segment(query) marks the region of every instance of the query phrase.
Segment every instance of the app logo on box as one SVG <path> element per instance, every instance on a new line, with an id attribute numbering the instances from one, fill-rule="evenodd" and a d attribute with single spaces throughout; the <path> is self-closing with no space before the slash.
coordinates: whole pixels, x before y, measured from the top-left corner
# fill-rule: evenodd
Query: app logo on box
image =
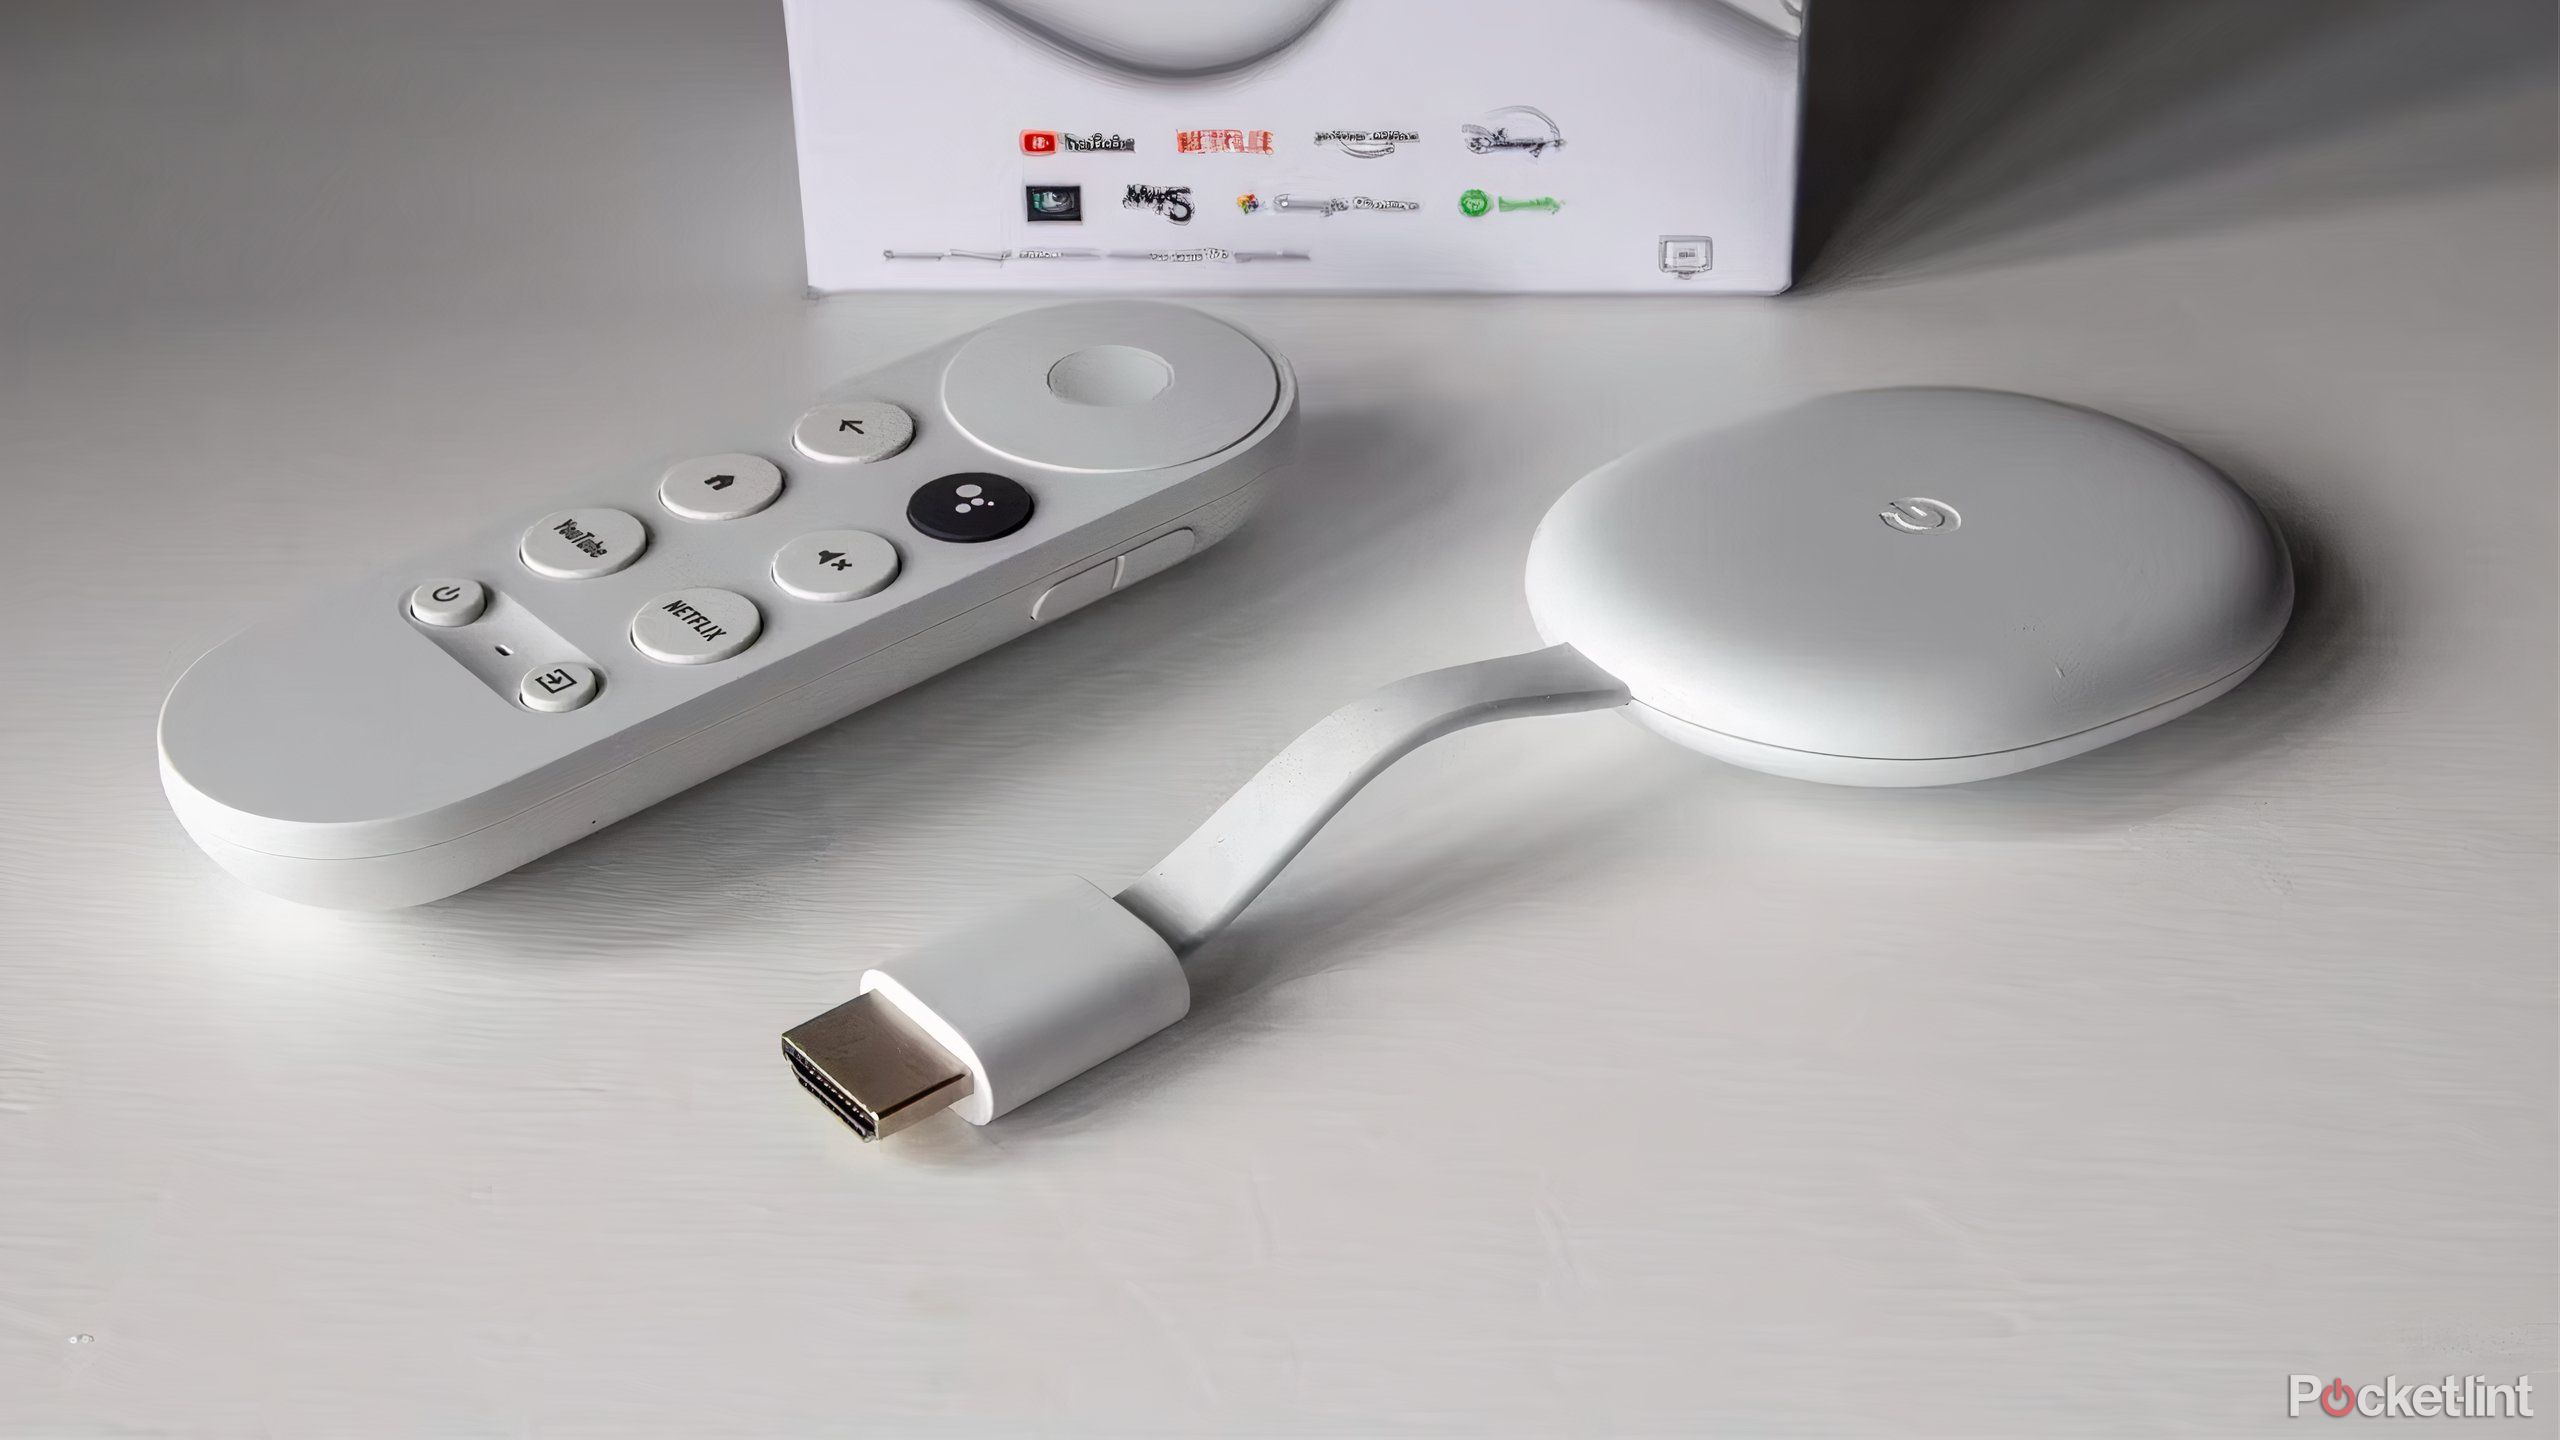
<path id="1" fill-rule="evenodd" d="M 1522 197 L 1501 196 L 1495 197 L 1480 189 L 1470 189 L 1462 193 L 1458 204 L 1463 214 L 1472 217 L 1482 216 L 1491 211 L 1509 212 L 1524 211 L 1555 213 L 1561 211 L 1561 201 L 1552 196 Z"/>
<path id="2" fill-rule="evenodd" d="M 1177 130 L 1176 135 L 1177 153 L 1238 153 L 1271 154 L 1274 148 L 1274 132 L 1267 130 L 1220 129 Z"/>
<path id="3" fill-rule="evenodd" d="M 1026 219 L 1032 222 L 1081 223 L 1081 186 L 1025 186 Z"/>
<path id="4" fill-rule="evenodd" d="M 1256 194 L 1249 192 L 1241 194 L 1236 197 L 1236 203 L 1241 213 L 1248 214 L 1256 213 L 1261 207 L 1261 202 Z"/>
<path id="5" fill-rule="evenodd" d="M 1419 201 L 1365 196 L 1337 197 L 1321 197 L 1287 193 L 1281 193 L 1274 199 L 1273 210 L 1283 213 L 1305 213 L 1326 216 L 1354 211 L 1375 212 L 1404 212 L 1417 211 L 1422 208 Z"/>
<path id="6" fill-rule="evenodd" d="M 1048 130 L 1026 130 L 1021 133 L 1021 150 L 1025 155 L 1050 156 L 1062 153 L 1131 153 L 1137 148 L 1134 139 L 1117 133 L 1096 132 L 1085 134 Z"/>
<path id="7" fill-rule="evenodd" d="M 1543 111 L 1531 106 L 1508 106 L 1488 113 L 1483 124 L 1465 124 L 1462 129 L 1469 150 L 1478 155 L 1505 152 L 1525 153 L 1535 159 L 1552 149 L 1561 148 L 1565 142 L 1555 121 Z"/>
<path id="8" fill-rule="evenodd" d="M 1380 158 L 1394 153 L 1398 146 L 1420 143 L 1418 132 L 1396 129 L 1357 130 L 1339 129 L 1319 131 L 1313 139 L 1317 145 L 1333 145 L 1345 153 L 1360 158 Z"/>
<path id="9" fill-rule="evenodd" d="M 1191 186 L 1168 187 L 1132 184 L 1124 191 L 1123 207 L 1133 209 L 1152 209 L 1176 224 L 1189 224 L 1195 212 Z"/>
<path id="10" fill-rule="evenodd" d="M 1685 280 L 1712 268 L 1713 250 L 1711 237 L 1700 235 L 1663 235 L 1658 238 L 1658 268 L 1664 272 Z"/>

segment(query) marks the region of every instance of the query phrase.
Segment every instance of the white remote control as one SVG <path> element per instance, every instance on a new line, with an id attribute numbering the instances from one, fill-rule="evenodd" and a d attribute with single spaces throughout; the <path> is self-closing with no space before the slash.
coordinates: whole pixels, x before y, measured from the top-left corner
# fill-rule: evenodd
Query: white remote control
<path id="1" fill-rule="evenodd" d="M 330 591 L 217 646 L 183 674 L 159 718 L 160 771 L 173 808 L 196 843 L 247 884 L 307 904 L 379 908 L 424 903 L 486 880 L 1180 561 L 1234 529 L 1288 449 L 1297 393 L 1288 364 L 1236 329 L 1179 306 L 1111 301 L 1023 313 L 839 386 L 726 453 L 695 456 L 556 497 L 471 538 Z"/>

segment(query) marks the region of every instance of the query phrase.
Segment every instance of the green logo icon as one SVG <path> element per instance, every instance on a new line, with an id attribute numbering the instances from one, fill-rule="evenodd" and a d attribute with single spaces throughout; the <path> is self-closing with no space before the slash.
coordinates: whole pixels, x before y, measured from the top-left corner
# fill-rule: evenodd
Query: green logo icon
<path id="1" fill-rule="evenodd" d="M 1560 201 L 1551 196 L 1517 199 L 1505 196 L 1498 201 L 1499 209 L 1506 212 L 1527 210 L 1554 213 L 1561 209 Z"/>
<path id="2" fill-rule="evenodd" d="M 1468 189 L 1462 193 L 1458 205 L 1464 215 L 1473 217 L 1485 215 L 1491 207 L 1491 201 L 1486 192 L 1480 189 Z"/>

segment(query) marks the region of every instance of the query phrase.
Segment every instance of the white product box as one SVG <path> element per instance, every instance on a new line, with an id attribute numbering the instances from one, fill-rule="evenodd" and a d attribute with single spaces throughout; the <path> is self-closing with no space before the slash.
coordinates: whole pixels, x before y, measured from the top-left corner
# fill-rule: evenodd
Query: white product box
<path id="1" fill-rule="evenodd" d="M 809 279 L 816 291 L 891 290 L 1775 293 L 1789 285 L 1805 0 L 786 0 Z"/>

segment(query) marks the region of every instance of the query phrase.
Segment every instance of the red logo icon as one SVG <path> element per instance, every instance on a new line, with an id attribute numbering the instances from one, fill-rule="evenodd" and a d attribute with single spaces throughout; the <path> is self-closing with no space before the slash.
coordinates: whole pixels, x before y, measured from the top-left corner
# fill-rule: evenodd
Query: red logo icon
<path id="1" fill-rule="evenodd" d="M 1019 137 L 1023 154 L 1043 156 L 1054 155 L 1058 151 L 1060 142 L 1058 132 L 1039 130 L 1024 130 Z"/>
<path id="2" fill-rule="evenodd" d="M 2340 1378 L 2333 1378 L 2330 1384 L 2319 1393 L 2319 1401 L 2324 1412 L 2333 1417 L 2344 1417 L 2355 1405 L 2357 1393 Z"/>

